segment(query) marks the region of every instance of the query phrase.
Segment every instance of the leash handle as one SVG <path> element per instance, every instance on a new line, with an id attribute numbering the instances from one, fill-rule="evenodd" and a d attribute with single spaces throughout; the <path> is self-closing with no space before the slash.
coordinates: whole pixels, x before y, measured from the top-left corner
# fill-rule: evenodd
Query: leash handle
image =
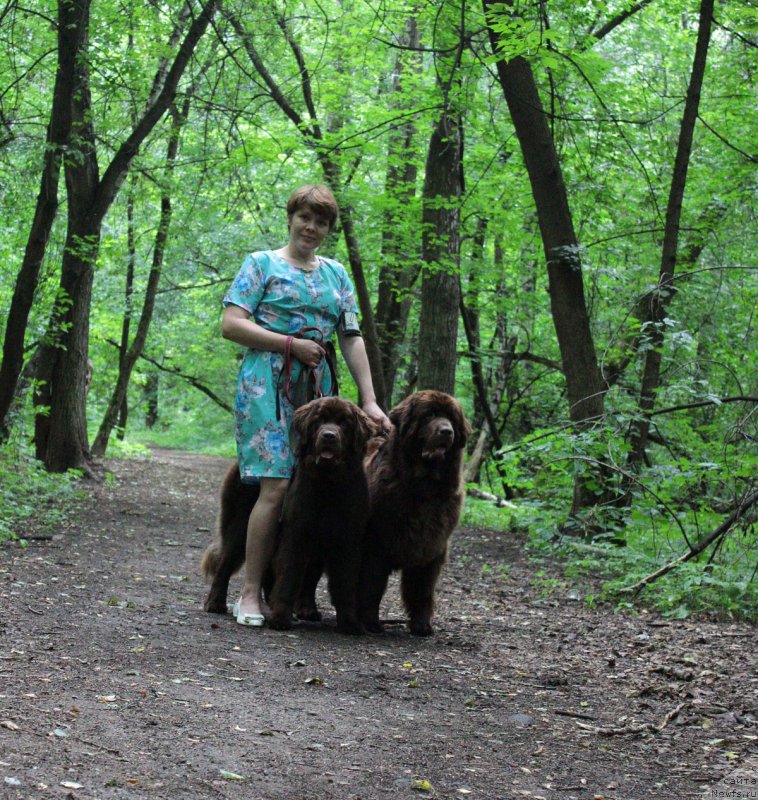
<path id="1" fill-rule="evenodd" d="M 276 420 L 281 421 L 280 389 L 289 402 L 294 405 L 292 394 L 292 382 L 291 378 L 292 368 L 292 343 L 295 338 L 306 338 L 303 334 L 307 332 L 312 332 L 316 334 L 312 339 L 322 346 L 324 350 L 324 359 L 330 372 L 332 387 L 331 395 L 337 395 L 339 392 L 337 379 L 334 348 L 331 342 L 324 343 L 323 331 L 315 326 L 306 326 L 296 333 L 287 336 L 283 352 L 283 364 L 276 392 Z M 305 380 L 312 383 L 313 397 L 324 397 L 319 381 L 317 386 L 314 370 L 304 365 L 301 369 L 305 371 Z"/>

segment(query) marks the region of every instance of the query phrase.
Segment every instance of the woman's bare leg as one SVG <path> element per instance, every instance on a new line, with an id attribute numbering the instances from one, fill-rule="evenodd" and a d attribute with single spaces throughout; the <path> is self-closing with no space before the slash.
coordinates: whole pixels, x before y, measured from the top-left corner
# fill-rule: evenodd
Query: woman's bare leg
<path id="1" fill-rule="evenodd" d="M 244 614 L 251 615 L 262 614 L 262 579 L 273 552 L 281 509 L 288 483 L 288 479 L 272 478 L 262 478 L 260 495 L 250 515 L 247 528 L 246 555 L 243 584 L 241 593 L 239 609 L 240 616 Z"/>

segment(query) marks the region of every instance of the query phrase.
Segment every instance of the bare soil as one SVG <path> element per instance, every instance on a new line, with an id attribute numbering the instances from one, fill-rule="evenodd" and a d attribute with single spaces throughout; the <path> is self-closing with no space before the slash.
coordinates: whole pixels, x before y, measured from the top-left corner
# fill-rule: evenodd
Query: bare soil
<path id="1" fill-rule="evenodd" d="M 91 498 L 73 523 L 51 536 L 0 548 L 0 798 L 148 798 L 278 800 L 443 798 L 581 800 L 757 796 L 756 716 L 756 630 L 745 623 L 665 620 L 651 611 L 616 613 L 611 607 L 588 608 L 580 599 L 589 587 L 573 587 L 562 580 L 558 565 L 531 562 L 520 540 L 488 530 L 460 528 L 440 588 L 435 637 L 419 640 L 405 631 L 394 580 L 382 611 L 392 622 L 384 636 L 347 637 L 336 633 L 332 609 L 324 599 L 325 622 L 300 624 L 288 633 L 239 627 L 231 617 L 205 614 L 199 560 L 213 528 L 218 487 L 227 465 L 223 459 L 155 450 L 152 459 L 106 462 L 114 479 L 91 488 Z"/>

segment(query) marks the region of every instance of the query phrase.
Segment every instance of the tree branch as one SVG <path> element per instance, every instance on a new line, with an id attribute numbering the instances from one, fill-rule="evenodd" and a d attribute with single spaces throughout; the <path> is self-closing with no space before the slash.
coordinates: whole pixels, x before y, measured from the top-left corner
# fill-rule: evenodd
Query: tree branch
<path id="1" fill-rule="evenodd" d="M 268 89 L 270 96 L 283 112 L 295 125 L 301 131 L 308 137 L 314 137 L 314 133 L 307 126 L 302 117 L 294 108 L 279 87 L 277 83 L 268 71 L 259 54 L 252 42 L 251 35 L 245 31 L 237 16 L 228 11 L 224 11 L 224 16 L 230 23 L 241 40 L 250 59 Z"/>
<path id="2" fill-rule="evenodd" d="M 233 414 L 233 407 L 219 397 L 210 389 L 200 382 L 198 378 L 184 373 L 180 370 L 176 368 L 166 366 L 158 361 L 143 353 L 138 356 L 151 364 L 161 371 L 177 376 L 207 396 L 225 411 Z M 120 344 L 110 339 L 103 340 L 118 349 Z"/>
<path id="3" fill-rule="evenodd" d="M 708 399 L 688 404 L 679 405 L 667 408 L 660 409 L 650 412 L 650 416 L 654 416 L 684 410 L 713 405 L 717 405 L 734 402 L 749 402 L 758 403 L 758 396 L 748 396 L 741 395 L 729 397 L 717 398 Z"/>
<path id="4" fill-rule="evenodd" d="M 154 84 L 153 91 L 162 80 L 162 86 L 128 137 L 122 144 L 107 168 L 98 187 L 97 195 L 91 214 L 96 219 L 104 217 L 127 173 L 130 163 L 137 153 L 141 144 L 152 130 L 173 101 L 181 78 L 197 44 L 207 28 L 221 0 L 208 0 L 202 7 L 201 11 L 193 21 L 172 65 L 164 79 L 156 76 L 158 84 Z M 162 66 L 159 69 L 159 76 L 166 67 Z"/>
<path id="5" fill-rule="evenodd" d="M 602 39 L 627 19 L 651 3 L 653 0 L 641 0 L 639 2 L 621 12 L 612 18 L 599 28 L 589 33 L 589 35 L 594 41 L 584 46 L 583 49 L 587 49 L 591 44 Z"/>
<path id="6" fill-rule="evenodd" d="M 735 510 L 715 530 L 705 537 L 686 553 L 665 565 L 655 572 L 647 576 L 634 585 L 620 588 L 617 593 L 637 593 L 647 585 L 670 571 L 680 564 L 687 562 L 701 553 L 714 542 L 724 537 L 732 527 L 758 500 L 758 491 L 743 499 Z"/>

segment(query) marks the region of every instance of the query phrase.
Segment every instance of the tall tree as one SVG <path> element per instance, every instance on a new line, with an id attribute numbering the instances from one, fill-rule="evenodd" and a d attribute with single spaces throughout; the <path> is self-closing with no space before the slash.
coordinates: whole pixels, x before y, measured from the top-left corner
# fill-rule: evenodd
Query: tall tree
<path id="1" fill-rule="evenodd" d="M 438 82 L 442 98 L 442 108 L 431 133 L 427 154 L 423 192 L 422 237 L 422 273 L 418 365 L 418 386 L 422 389 L 434 389 L 454 394 L 457 359 L 457 342 L 460 296 L 460 206 L 463 189 L 463 164 L 462 159 L 463 139 L 462 120 L 456 91 L 461 85 L 460 65 L 465 46 L 465 3 L 460 4 L 460 18 L 449 26 L 455 37 L 450 56 L 446 41 L 434 42 L 446 55 L 439 56 L 437 66 Z"/>
<path id="2" fill-rule="evenodd" d="M 636 466 L 642 462 L 647 444 L 656 395 L 659 387 L 666 310 L 675 293 L 674 278 L 678 252 L 682 208 L 692 147 L 694 131 L 697 119 L 711 33 L 714 4 L 714 0 L 701 0 L 698 34 L 678 142 L 667 206 L 659 276 L 656 290 L 649 295 L 649 306 L 644 328 L 650 340 L 647 348 L 639 400 L 640 416 L 633 424 L 630 463 Z"/>
<path id="3" fill-rule="evenodd" d="M 72 118 L 72 99 L 75 87 L 75 69 L 86 39 L 89 2 L 75 3 L 59 0 L 58 7 L 57 44 L 58 60 L 45 148 L 40 189 L 23 259 L 17 277 L 5 329 L 2 364 L 0 368 L 0 438 L 7 436 L 9 427 L 7 418 L 16 390 L 23 363 L 25 333 L 49 237 L 58 209 L 58 187 L 63 156 L 70 134 Z"/>
<path id="4" fill-rule="evenodd" d="M 407 224 L 409 216 L 415 214 L 412 205 L 417 190 L 418 168 L 416 154 L 417 122 L 415 115 L 410 116 L 390 131 L 387 152 L 387 170 L 384 192 L 385 207 L 382 220 L 381 260 L 378 282 L 376 309 L 376 324 L 387 402 L 391 406 L 398 363 L 398 350 L 404 338 L 411 306 L 410 292 L 420 272 L 421 261 L 419 249 L 412 228 Z M 415 102 L 408 85 L 408 76 L 417 74 L 422 68 L 419 27 L 415 16 L 410 16 L 407 21 L 401 37 L 392 75 L 392 92 L 389 103 L 401 113 L 408 114 Z"/>
<path id="5" fill-rule="evenodd" d="M 160 218 L 156 233 L 151 266 L 136 334 L 132 343 L 128 342 L 129 331 L 126 322 L 130 317 L 130 309 L 127 304 L 127 312 L 119 350 L 119 366 L 118 377 L 109 403 L 92 447 L 92 454 L 99 457 L 105 453 L 112 430 L 126 402 L 127 391 L 132 372 L 145 347 L 151 322 L 169 234 L 172 216 L 172 192 L 174 187 L 172 177 L 179 148 L 180 133 L 188 118 L 192 92 L 188 92 L 180 108 L 173 104 L 170 110 L 172 121 L 165 161 L 165 175 L 161 195 Z"/>
<path id="6" fill-rule="evenodd" d="M 418 388 L 454 393 L 457 358 L 457 339 L 460 297 L 459 263 L 460 249 L 460 199 L 462 191 L 461 141 L 460 118 L 455 109 L 446 107 L 438 120 L 430 138 L 423 189 L 421 310 L 419 327 Z"/>
<path id="7" fill-rule="evenodd" d="M 560 350 L 568 397 L 570 417 L 577 425 L 602 418 L 604 411 L 603 393 L 584 292 L 581 258 L 559 157 L 530 63 L 521 55 L 509 59 L 507 44 L 496 31 L 497 14 L 512 14 L 510 5 L 483 0 L 485 13 L 488 19 L 491 44 L 496 57 L 497 73 L 522 151 L 537 212 L 547 268 L 552 315 Z M 598 496 L 585 480 L 576 480 L 571 512 L 574 516 L 583 508 L 597 504 Z"/>
<path id="8" fill-rule="evenodd" d="M 60 332 L 59 346 L 46 345 L 42 362 L 43 386 L 36 403 L 49 409 L 38 412 L 35 440 L 38 455 L 49 471 L 64 471 L 71 468 L 88 469 L 90 457 L 86 431 L 85 390 L 89 333 L 89 315 L 94 267 L 98 252 L 102 223 L 142 143 L 161 118 L 173 100 L 180 80 L 192 54 L 214 15 L 221 0 L 207 0 L 194 17 L 170 67 L 160 69 L 147 107 L 100 178 L 91 101 L 88 59 L 78 58 L 74 68 L 75 89 L 72 95 L 72 142 L 75 152 L 65 163 L 68 204 L 68 223 L 58 298 L 52 316 L 50 330 Z M 71 0 L 82 10 L 81 21 L 86 43 L 89 27 L 89 0 Z"/>

